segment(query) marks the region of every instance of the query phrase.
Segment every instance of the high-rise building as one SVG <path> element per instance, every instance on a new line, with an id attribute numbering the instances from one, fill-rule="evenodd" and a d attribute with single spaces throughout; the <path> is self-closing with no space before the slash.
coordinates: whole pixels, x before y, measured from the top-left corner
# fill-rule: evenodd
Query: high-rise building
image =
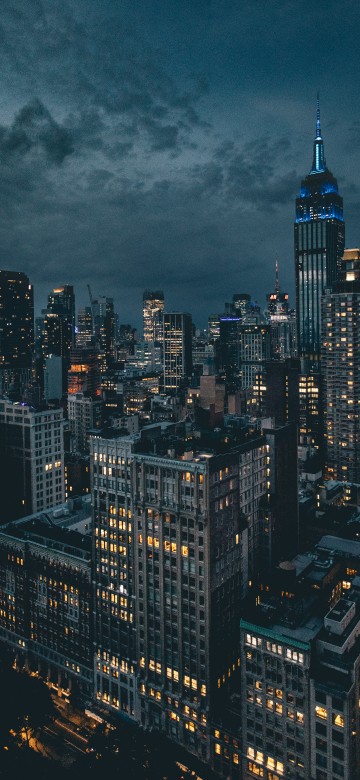
<path id="1" fill-rule="evenodd" d="M 22 388 L 28 384 L 31 378 L 32 361 L 34 345 L 34 314 L 33 289 L 26 274 L 21 272 L 0 270 L 0 392 L 6 393 L 14 383 Z"/>
<path id="2" fill-rule="evenodd" d="M 239 509 L 239 453 L 229 452 L 225 455 L 182 458 L 160 457 L 136 451 L 136 443 L 127 437 L 97 438 L 91 438 L 92 481 L 94 506 L 94 562 L 96 582 L 97 680 L 97 696 L 101 701 L 133 718 L 146 727 L 156 727 L 204 759 L 209 757 L 209 717 L 212 704 L 218 693 L 238 669 L 238 627 L 240 598 L 248 588 L 248 525 Z M 263 443 L 259 467 L 265 474 L 265 447 Z"/>
<path id="3" fill-rule="evenodd" d="M 101 397 L 101 386 L 98 356 L 93 347 L 80 347 L 76 346 L 70 353 L 70 366 L 68 372 L 68 393 L 72 395 L 80 392 L 85 394 L 94 399 Z"/>
<path id="4" fill-rule="evenodd" d="M 221 368 L 225 373 L 228 385 L 240 388 L 249 388 L 253 387 L 257 373 L 262 369 L 264 362 L 270 358 L 270 327 L 255 306 L 242 317 L 234 315 L 225 315 L 220 318 L 220 337 L 218 347 L 218 361 Z"/>
<path id="5" fill-rule="evenodd" d="M 95 346 L 98 352 L 100 368 L 102 372 L 107 370 L 113 363 L 116 357 L 116 345 L 117 315 L 114 309 L 114 298 L 102 296 L 92 300 L 91 311 L 92 309 L 92 321 Z"/>
<path id="6" fill-rule="evenodd" d="M 164 371 L 163 376 L 165 392 L 173 392 L 177 391 L 186 379 L 190 377 L 192 369 L 192 319 L 190 314 L 174 312 L 173 313 L 163 313 L 163 365 Z"/>
<path id="7" fill-rule="evenodd" d="M 284 359 L 294 357 L 296 353 L 296 333 L 294 312 L 290 311 L 289 306 L 288 293 L 283 292 L 280 288 L 279 281 L 278 262 L 276 259 L 275 291 L 267 295 L 267 303 L 268 315 L 270 323 L 271 345 L 271 356 L 275 359 Z"/>
<path id="8" fill-rule="evenodd" d="M 162 343 L 162 315 L 164 308 L 164 293 L 160 290 L 155 291 L 145 290 L 143 294 L 143 326 L 144 340 Z"/>
<path id="9" fill-rule="evenodd" d="M 50 508 L 63 503 L 65 499 L 64 472 L 63 409 L 37 411 L 24 403 L 12 403 L 0 399 L 0 468 L 1 512 L 4 519 L 11 520 Z"/>
<path id="10" fill-rule="evenodd" d="M 93 322 L 92 311 L 91 307 L 86 307 L 78 309 L 78 322 L 76 334 L 76 346 L 81 348 L 85 347 L 89 347 L 93 345 L 94 340 L 93 331 Z"/>
<path id="11" fill-rule="evenodd" d="M 329 287 L 338 279 L 341 258 L 343 253 L 345 236 L 345 228 L 343 214 L 343 201 L 339 194 L 337 181 L 326 165 L 323 140 L 320 125 L 320 111 L 317 103 L 316 133 L 312 166 L 310 172 L 302 182 L 299 196 L 296 200 L 296 214 L 294 231 L 295 247 L 297 330 L 298 355 L 315 362 L 320 361 L 321 343 L 321 298 L 325 287 Z"/>
<path id="12" fill-rule="evenodd" d="M 333 285 L 331 289 L 326 290 L 322 303 L 323 339 L 321 361 L 324 383 L 325 432 L 325 459 L 327 475 L 332 479 L 360 483 L 360 256 L 360 249 L 346 249 L 343 256 L 344 280 Z"/>
<path id="13" fill-rule="evenodd" d="M 93 529 L 96 602 L 96 697 L 115 711 L 121 711 L 147 728 L 157 728 L 204 760 L 209 760 L 212 720 L 226 692 L 238 675 L 238 652 L 240 607 L 241 599 L 248 593 L 249 581 L 256 581 L 263 562 L 260 534 L 267 534 L 269 548 L 265 555 L 280 555 L 296 548 L 297 524 L 296 436 L 289 425 L 281 429 L 270 429 L 237 444 L 230 442 L 226 450 L 201 450 L 201 440 L 196 439 L 199 449 L 174 456 L 174 451 L 166 449 L 166 441 L 157 440 L 157 455 L 149 454 L 148 439 L 116 435 L 114 431 L 91 437 L 91 477 L 94 513 Z M 293 462 L 290 480 L 286 481 L 287 461 L 290 456 Z M 262 508 L 262 500 L 268 498 L 266 518 Z M 185 442 L 177 440 L 182 452 Z"/>
<path id="14" fill-rule="evenodd" d="M 75 299 L 74 290 L 72 285 L 65 285 L 55 289 L 48 294 L 48 303 L 47 307 L 48 311 L 61 315 L 67 318 L 71 326 L 71 332 L 72 346 L 75 342 Z"/>

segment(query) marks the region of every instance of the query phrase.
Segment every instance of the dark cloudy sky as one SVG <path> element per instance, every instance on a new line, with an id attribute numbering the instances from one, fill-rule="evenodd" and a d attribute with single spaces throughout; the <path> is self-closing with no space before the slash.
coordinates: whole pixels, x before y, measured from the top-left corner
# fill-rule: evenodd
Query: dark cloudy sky
<path id="1" fill-rule="evenodd" d="M 86 283 L 90 282 L 94 294 L 114 295 L 122 322 L 140 323 L 141 295 L 144 287 L 164 288 L 168 309 L 191 310 L 195 321 L 204 326 L 208 313 L 222 310 L 223 302 L 239 291 L 248 291 L 261 302 L 273 284 L 275 255 L 279 257 L 281 281 L 293 296 L 293 229 L 294 201 L 301 179 L 311 166 L 317 89 L 321 96 L 322 127 L 328 166 L 338 178 L 345 205 L 347 246 L 360 244 L 359 198 L 360 126 L 359 81 L 359 3 L 352 0 L 292 1 L 288 0 L 0 0 L 0 267 L 27 271 L 35 287 L 37 308 L 44 306 L 49 288 L 62 283 L 74 283 L 79 305 L 87 302 Z"/>

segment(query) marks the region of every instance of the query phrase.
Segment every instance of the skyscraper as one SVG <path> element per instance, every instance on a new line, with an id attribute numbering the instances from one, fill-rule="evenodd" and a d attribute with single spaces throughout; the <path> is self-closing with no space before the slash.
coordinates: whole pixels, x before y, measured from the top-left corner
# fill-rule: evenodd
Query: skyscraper
<path id="1" fill-rule="evenodd" d="M 144 341 L 162 342 L 162 313 L 164 309 L 164 293 L 160 290 L 155 291 L 145 290 L 143 294 L 143 319 Z"/>
<path id="2" fill-rule="evenodd" d="M 164 386 L 164 391 L 169 392 L 178 390 L 183 380 L 190 376 L 192 368 L 192 319 L 190 314 L 173 312 L 164 314 L 163 319 L 164 330 L 163 341 Z"/>
<path id="3" fill-rule="evenodd" d="M 71 323 L 71 330 L 72 344 L 74 344 L 75 336 L 75 299 L 74 290 L 72 285 L 65 285 L 55 289 L 48 295 L 48 304 L 47 309 L 53 313 L 61 314 L 63 317 L 67 316 L 67 320 Z"/>
<path id="4" fill-rule="evenodd" d="M 344 253 L 343 264 L 346 278 L 326 291 L 322 301 L 323 337 L 323 345 L 321 359 L 324 381 L 325 429 L 325 459 L 327 475 L 332 479 L 356 482 L 360 482 L 360 441 L 359 420 L 360 386 L 359 370 L 360 364 L 360 249 L 347 249 Z"/>
<path id="5" fill-rule="evenodd" d="M 289 298 L 288 293 L 282 291 L 279 284 L 279 277 L 278 262 L 276 259 L 276 267 L 275 290 L 267 295 L 267 305 L 268 315 L 270 322 L 271 344 L 271 357 L 278 359 L 283 359 L 295 356 L 296 348 L 295 321 L 294 314 L 289 308 Z"/>
<path id="6" fill-rule="evenodd" d="M 299 196 L 296 200 L 296 213 L 294 233 L 295 248 L 296 297 L 298 354 L 315 362 L 319 362 L 321 349 L 321 299 L 324 289 L 337 280 L 344 247 L 345 229 L 343 214 L 343 201 L 338 192 L 337 180 L 326 166 L 323 139 L 321 134 L 319 100 L 317 100 L 316 132 L 312 168 L 302 182 Z"/>
<path id="7" fill-rule="evenodd" d="M 43 318 L 42 333 L 42 353 L 44 359 L 51 354 L 61 356 L 65 361 L 69 361 L 70 351 L 75 342 L 75 299 L 73 286 L 69 285 L 65 285 L 51 291 L 48 296 L 48 303 L 47 308 L 42 311 Z"/>
<path id="8" fill-rule="evenodd" d="M 33 289 L 26 274 L 21 272 L 0 270 L 0 391 L 7 392 L 12 382 L 25 386 L 31 377 L 32 359 L 32 352 L 34 345 L 34 316 Z"/>

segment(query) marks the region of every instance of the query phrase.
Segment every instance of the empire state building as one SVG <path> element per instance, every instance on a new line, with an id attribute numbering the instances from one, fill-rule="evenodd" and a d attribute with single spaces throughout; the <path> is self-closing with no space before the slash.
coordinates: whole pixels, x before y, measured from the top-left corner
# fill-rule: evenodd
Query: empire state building
<path id="1" fill-rule="evenodd" d="M 298 356 L 307 358 L 314 364 L 319 363 L 321 348 L 321 299 L 324 289 L 332 285 L 339 277 L 340 264 L 344 249 L 345 235 L 345 227 L 343 215 L 343 198 L 339 195 L 337 181 L 326 165 L 323 140 L 321 132 L 319 101 L 318 99 L 312 169 L 302 182 L 299 196 L 296 200 L 296 216 L 294 229 L 295 249 L 296 295 Z"/>

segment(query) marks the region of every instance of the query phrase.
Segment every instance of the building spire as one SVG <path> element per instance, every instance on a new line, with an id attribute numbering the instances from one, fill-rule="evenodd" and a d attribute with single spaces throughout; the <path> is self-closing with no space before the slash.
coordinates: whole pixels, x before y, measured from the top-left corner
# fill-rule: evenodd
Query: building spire
<path id="1" fill-rule="evenodd" d="M 317 93 L 316 110 L 316 134 L 314 142 L 314 147 L 313 162 L 312 166 L 311 173 L 320 173 L 326 171 L 326 162 L 324 152 L 324 146 L 322 137 L 321 133 L 320 116 L 320 110 L 319 93 Z"/>
<path id="2" fill-rule="evenodd" d="M 278 263 L 278 259 L 276 256 L 275 273 L 275 292 L 278 293 L 280 288 L 279 287 L 279 272 Z"/>

